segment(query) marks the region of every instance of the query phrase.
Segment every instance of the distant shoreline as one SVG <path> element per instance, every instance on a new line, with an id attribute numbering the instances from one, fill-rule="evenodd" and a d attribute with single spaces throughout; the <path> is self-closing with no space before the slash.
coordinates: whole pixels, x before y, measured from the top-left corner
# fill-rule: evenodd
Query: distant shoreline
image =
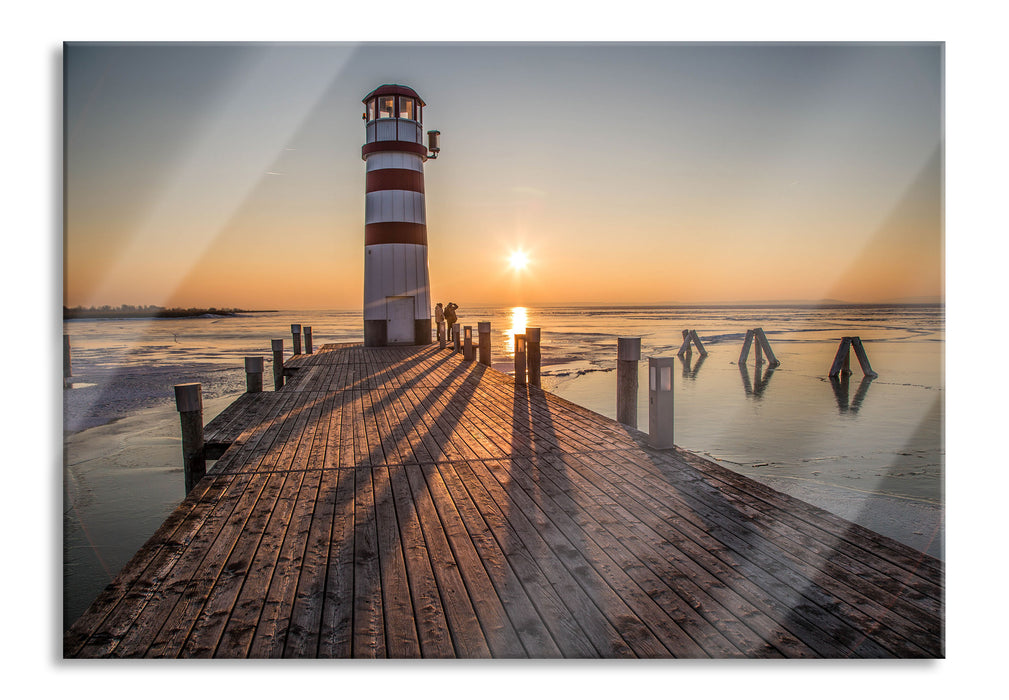
<path id="1" fill-rule="evenodd" d="M 147 307 L 103 308 L 89 308 L 85 309 L 80 307 L 71 308 L 63 307 L 63 320 L 84 319 L 162 318 L 192 318 L 204 316 L 236 316 L 241 314 L 260 313 L 277 313 L 277 310 L 251 310 L 228 308 L 220 309 L 215 307 L 205 308 L 177 308 Z"/>

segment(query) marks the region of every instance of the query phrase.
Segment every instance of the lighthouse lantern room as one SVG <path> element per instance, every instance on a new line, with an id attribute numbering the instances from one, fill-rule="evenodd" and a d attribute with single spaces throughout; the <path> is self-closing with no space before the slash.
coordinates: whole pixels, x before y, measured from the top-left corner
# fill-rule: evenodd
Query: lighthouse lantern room
<path id="1" fill-rule="evenodd" d="M 424 145 L 422 114 L 424 102 L 414 90 L 404 85 L 387 84 L 374 89 L 365 99 L 366 142 L 361 151 L 366 165 L 364 308 L 364 337 L 366 346 L 417 345 L 431 343 L 431 310 L 423 165 L 426 160 L 436 158 L 439 150 L 437 131 L 428 132 L 430 149 Z"/>

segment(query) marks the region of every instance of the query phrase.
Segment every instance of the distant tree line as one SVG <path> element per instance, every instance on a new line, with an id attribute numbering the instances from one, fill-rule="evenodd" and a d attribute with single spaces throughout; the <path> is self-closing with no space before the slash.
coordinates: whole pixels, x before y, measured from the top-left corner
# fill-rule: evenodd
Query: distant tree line
<path id="1" fill-rule="evenodd" d="M 124 304 L 117 307 L 108 305 L 96 307 L 63 307 L 63 319 L 92 318 L 169 318 L 195 317 L 209 314 L 224 316 L 233 316 L 240 313 L 254 313 L 253 311 L 235 308 L 167 308 L 155 305 L 139 306 Z M 259 313 L 266 311 L 255 311 Z"/>

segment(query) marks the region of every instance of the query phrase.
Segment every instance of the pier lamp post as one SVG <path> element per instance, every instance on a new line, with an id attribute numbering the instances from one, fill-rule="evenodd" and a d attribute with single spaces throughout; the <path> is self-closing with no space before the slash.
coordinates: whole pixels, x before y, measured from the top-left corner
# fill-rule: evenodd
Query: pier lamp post
<path id="1" fill-rule="evenodd" d="M 672 378 L 675 358 L 651 357 L 649 361 L 649 445 L 658 449 L 667 449 L 673 447 L 673 417 L 674 411 Z"/>

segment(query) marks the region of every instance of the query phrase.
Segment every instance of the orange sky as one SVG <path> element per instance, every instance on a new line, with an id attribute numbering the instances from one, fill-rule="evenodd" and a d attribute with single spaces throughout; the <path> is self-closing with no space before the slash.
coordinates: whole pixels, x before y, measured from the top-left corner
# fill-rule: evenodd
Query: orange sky
<path id="1" fill-rule="evenodd" d="M 67 167 L 64 303 L 73 306 L 144 304 L 282 309 L 360 308 L 363 291 L 364 183 L 362 97 L 384 81 L 409 84 L 426 100 L 425 128 L 442 131 L 442 155 L 426 164 L 426 195 L 432 295 L 472 304 L 655 303 L 835 299 L 854 302 L 943 299 L 942 49 L 936 45 L 881 46 L 475 45 L 317 45 L 188 47 L 69 45 L 65 51 Z M 532 263 L 521 273 L 508 268 L 508 257 L 516 248 L 528 251 Z"/>

